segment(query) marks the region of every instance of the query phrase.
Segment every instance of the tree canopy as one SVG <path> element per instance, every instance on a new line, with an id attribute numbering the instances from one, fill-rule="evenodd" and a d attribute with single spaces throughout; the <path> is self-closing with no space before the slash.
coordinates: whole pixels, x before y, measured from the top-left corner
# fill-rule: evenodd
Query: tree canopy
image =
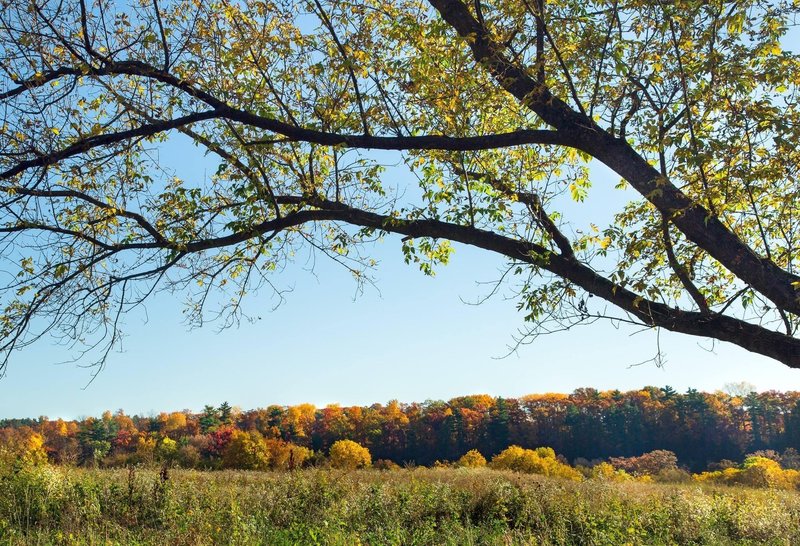
<path id="1" fill-rule="evenodd" d="M 447 460 L 464 467 L 478 467 L 505 451 L 494 465 L 557 474 L 556 452 L 578 466 L 608 459 L 616 467 L 633 474 L 654 474 L 677 463 L 694 471 L 714 470 L 712 463 L 726 461 L 720 469 L 755 453 L 779 461 L 783 467 L 800 470 L 800 392 L 769 391 L 742 395 L 722 392 L 706 393 L 691 389 L 682 394 L 669 387 L 651 387 L 625 392 L 580 388 L 569 394 L 555 393 L 533 394 L 511 399 L 472 394 L 451 399 L 408 403 L 392 401 L 361 406 L 274 406 L 233 412 L 231 422 L 207 426 L 208 415 L 219 418 L 223 408 L 207 405 L 200 414 L 187 411 L 128 416 L 121 410 L 75 420 L 38 418 L 0 419 L 0 468 L 3 464 L 3 450 L 13 460 L 31 451 L 42 454 L 31 461 L 124 467 L 161 460 L 196 468 L 293 469 L 327 454 L 333 467 L 354 468 L 372 465 L 383 470 L 404 463 L 429 466 Z M 33 433 L 39 436 L 39 442 L 30 442 Z"/>
<path id="2" fill-rule="evenodd" d="M 0 309 L 1 374 L 12 352 L 50 333 L 87 349 L 99 363 L 118 340 L 121 316 L 161 289 L 187 294 L 189 320 L 202 323 L 211 301 L 226 320 L 237 318 L 245 294 L 264 285 L 304 247 L 331 257 L 364 283 L 375 264 L 364 251 L 376 237 L 401 236 L 405 259 L 428 273 L 449 258 L 454 241 L 503 255 L 531 334 L 609 318 L 728 342 L 800 368 L 799 184 L 798 169 L 800 56 L 785 49 L 799 9 L 792 1 L 484 0 L 264 0 L 96 2 L 30 0 L 4 3 L 1 15 L 0 232 L 4 262 Z M 576 231 L 564 213 L 564 199 L 592 200 L 592 161 L 605 164 L 619 176 L 617 188 L 632 195 L 610 225 Z M 220 163 L 208 180 L 186 180 L 159 165 L 158 147 L 179 132 Z"/>

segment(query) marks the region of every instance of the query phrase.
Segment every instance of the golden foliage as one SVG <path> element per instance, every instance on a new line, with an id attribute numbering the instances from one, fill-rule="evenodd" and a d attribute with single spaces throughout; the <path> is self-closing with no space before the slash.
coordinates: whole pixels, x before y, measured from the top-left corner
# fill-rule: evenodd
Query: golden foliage
<path id="1" fill-rule="evenodd" d="M 461 467 L 474 468 L 487 466 L 487 462 L 484 456 L 478 451 L 478 450 L 474 449 L 469 451 L 465 454 L 456 462 L 456 466 Z"/>
<path id="2" fill-rule="evenodd" d="M 699 482 L 705 482 L 720 483 L 730 485 L 743 485 L 753 487 L 783 489 L 795 489 L 800 487 L 800 472 L 792 469 L 782 469 L 779 463 L 769 458 L 757 456 L 749 456 L 739 467 L 709 472 L 705 472 L 694 475 L 694 479 Z"/>
<path id="3" fill-rule="evenodd" d="M 525 449 L 515 445 L 510 447 L 493 457 L 490 466 L 495 469 L 504 469 L 527 473 L 540 474 L 547 476 L 561 477 L 577 481 L 582 480 L 582 475 L 575 469 L 557 459 L 552 448 Z"/>
<path id="4" fill-rule="evenodd" d="M 369 450 L 356 442 L 349 440 L 339 440 L 332 445 L 330 451 L 330 462 L 332 467 L 343 469 L 354 469 L 371 467 L 371 456 Z"/>

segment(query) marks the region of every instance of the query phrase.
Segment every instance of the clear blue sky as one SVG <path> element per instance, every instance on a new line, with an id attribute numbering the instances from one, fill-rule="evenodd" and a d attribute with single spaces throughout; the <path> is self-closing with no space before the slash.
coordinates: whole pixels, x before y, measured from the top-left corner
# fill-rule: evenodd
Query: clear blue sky
<path id="1" fill-rule="evenodd" d="M 490 288 L 475 283 L 495 280 L 504 262 L 492 254 L 459 246 L 451 263 L 431 279 L 403 263 L 399 238 L 388 238 L 373 249 L 380 262 L 378 286 L 355 298 L 356 287 L 349 274 L 328 261 L 319 260 L 312 275 L 303 258 L 276 281 L 295 289 L 275 312 L 268 292 L 248 299 L 246 309 L 261 320 L 217 333 L 214 325 L 189 332 L 182 323 L 181 296 L 160 295 L 149 304 L 147 312 L 127 316 L 123 351 L 110 354 L 106 367 L 86 389 L 93 371 L 59 363 L 67 357 L 63 348 L 45 342 L 15 355 L 0 386 L 0 418 L 45 416 L 72 418 L 122 408 L 128 413 L 146 414 L 185 409 L 200 410 L 204 404 L 226 401 L 246 409 L 275 404 L 315 403 L 368 404 L 396 399 L 408 402 L 480 393 L 510 397 L 539 392 L 569 392 L 579 387 L 628 390 L 648 385 L 670 385 L 682 392 L 690 387 L 711 391 L 724 388 L 726 383 L 748 381 L 759 389 L 800 390 L 800 372 L 726 344 L 717 343 L 712 353 L 711 341 L 661 332 L 661 348 L 668 362 L 661 369 L 650 363 L 632 367 L 656 353 L 656 333 L 601 323 L 542 338 L 503 359 L 523 320 L 514 303 L 498 296 L 479 306 L 464 304 L 484 296 Z M 608 172 L 598 168 L 587 205 L 570 205 L 569 215 L 577 226 L 608 221 L 608 212 L 626 196 L 607 190 L 617 182 Z M 172 141 L 161 157 L 184 178 L 203 176 L 209 165 L 198 159 L 198 150 Z"/>

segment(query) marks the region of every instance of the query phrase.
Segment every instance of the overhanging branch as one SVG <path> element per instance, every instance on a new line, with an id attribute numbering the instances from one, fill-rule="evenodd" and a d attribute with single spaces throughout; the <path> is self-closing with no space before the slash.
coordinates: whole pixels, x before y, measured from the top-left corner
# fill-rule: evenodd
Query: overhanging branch
<path id="1" fill-rule="evenodd" d="M 769 259 L 760 257 L 708 210 L 691 199 L 654 168 L 623 139 L 615 138 L 587 116 L 570 108 L 564 101 L 554 96 L 544 83 L 531 77 L 525 67 L 519 66 L 504 55 L 502 46 L 494 42 L 489 34 L 461 0 L 428 0 L 442 17 L 468 44 L 477 63 L 486 68 L 503 88 L 559 132 L 568 135 L 571 144 L 607 165 L 625 179 L 691 240 L 740 278 L 771 300 L 780 309 L 800 315 L 800 277 L 782 269 Z"/>
<path id="2" fill-rule="evenodd" d="M 312 203 L 302 197 L 282 196 L 277 199 L 282 204 L 309 205 L 314 207 L 257 224 L 251 228 L 222 237 L 194 241 L 180 246 L 183 252 L 191 253 L 235 245 L 256 237 L 312 222 L 331 221 L 375 229 L 416 238 L 426 237 L 446 239 L 501 254 L 515 261 L 535 265 L 575 284 L 587 292 L 603 299 L 636 317 L 641 322 L 676 332 L 703 337 L 710 337 L 733 343 L 753 352 L 773 358 L 791 367 L 800 368 L 800 339 L 725 315 L 681 310 L 644 297 L 623 287 L 600 275 L 576 258 L 555 253 L 539 245 L 477 228 L 430 219 L 406 220 L 359 209 L 340 203 L 327 200 L 316 200 Z M 153 243 L 146 248 L 156 248 L 161 245 Z M 130 245 L 131 248 L 142 248 L 144 245 Z"/>

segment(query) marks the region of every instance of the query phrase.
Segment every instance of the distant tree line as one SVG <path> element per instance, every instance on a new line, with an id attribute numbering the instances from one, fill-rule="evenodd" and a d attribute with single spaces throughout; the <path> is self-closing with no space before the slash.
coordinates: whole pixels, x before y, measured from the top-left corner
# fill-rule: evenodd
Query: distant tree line
<path id="1" fill-rule="evenodd" d="M 367 406 L 274 405 L 245 412 L 226 403 L 219 406 L 206 405 L 201 413 L 186 411 L 147 416 L 128 416 L 121 410 L 79 420 L 21 419 L 0 419 L 0 446 L 38 444 L 49 461 L 57 463 L 110 466 L 165 461 L 196 468 L 283 468 L 311 464 L 328 454 L 336 440 L 351 440 L 367 448 L 373 460 L 386 463 L 430 465 L 438 461 L 455 461 L 473 449 L 489 459 L 512 445 L 528 449 L 547 446 L 572 463 L 583 464 L 622 457 L 632 457 L 656 450 L 668 450 L 676 455 L 679 464 L 697 472 L 725 460 L 741 461 L 747 453 L 771 451 L 777 453 L 800 449 L 800 392 L 705 393 L 692 389 L 680 394 L 670 387 L 649 387 L 626 392 L 581 388 L 570 394 L 541 394 L 512 398 L 471 395 L 448 400 L 406 404 L 395 401 Z"/>

